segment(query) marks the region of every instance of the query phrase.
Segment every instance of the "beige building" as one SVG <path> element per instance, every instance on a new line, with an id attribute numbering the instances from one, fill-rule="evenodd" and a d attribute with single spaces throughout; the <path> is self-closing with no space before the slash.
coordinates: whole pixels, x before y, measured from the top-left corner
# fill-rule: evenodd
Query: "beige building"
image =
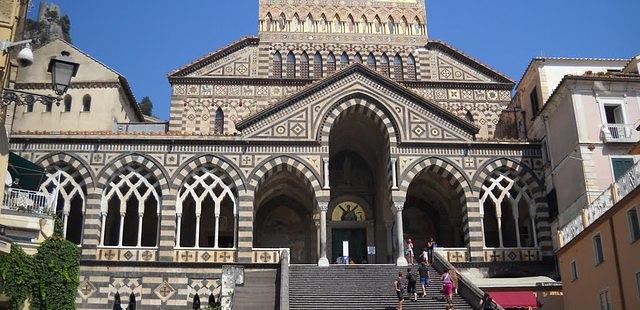
<path id="1" fill-rule="evenodd" d="M 136 100 L 126 78 L 114 70 L 72 45 L 62 40 L 58 39 L 34 50 L 34 62 L 31 66 L 20 69 L 14 88 L 25 91 L 50 95 L 51 91 L 51 74 L 47 72 L 50 59 L 64 51 L 69 52 L 72 59 L 80 65 L 77 75 L 72 79 L 72 83 L 59 105 L 48 105 L 38 104 L 31 106 L 13 106 L 9 107 L 6 125 L 10 133 L 46 131 L 62 133 L 72 131 L 112 132 L 117 123 L 144 122 L 144 118 L 137 105 Z"/>

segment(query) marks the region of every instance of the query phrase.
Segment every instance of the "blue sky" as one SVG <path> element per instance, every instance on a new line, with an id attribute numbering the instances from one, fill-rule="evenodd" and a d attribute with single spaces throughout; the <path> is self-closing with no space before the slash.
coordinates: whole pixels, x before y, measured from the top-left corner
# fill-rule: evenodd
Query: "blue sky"
<path id="1" fill-rule="evenodd" d="M 112 67 L 127 77 L 137 98 L 150 96 L 154 104 L 154 114 L 168 120 L 170 87 L 165 74 L 243 36 L 257 34 L 258 0 L 237 0 L 231 1 L 211 0 L 54 0 L 71 19 L 73 44 Z M 543 0 L 529 1 L 507 0 L 427 0 L 429 37 L 450 43 L 467 54 L 518 80 L 532 57 L 540 56 L 594 57 L 628 58 L 640 52 L 640 40 L 638 40 L 640 0 Z M 30 15 L 35 16 L 40 1 L 36 0 Z"/>

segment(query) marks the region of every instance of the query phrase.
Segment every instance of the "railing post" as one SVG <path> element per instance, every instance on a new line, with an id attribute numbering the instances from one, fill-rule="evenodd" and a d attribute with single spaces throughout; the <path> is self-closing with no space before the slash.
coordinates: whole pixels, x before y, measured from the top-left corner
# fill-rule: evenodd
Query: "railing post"
<path id="1" fill-rule="evenodd" d="M 582 220 L 583 228 L 586 228 L 588 225 L 589 227 L 589 217 L 588 210 L 589 209 L 585 208 L 581 210 L 581 216 Z"/>
<path id="2" fill-rule="evenodd" d="M 619 202 L 621 197 L 620 196 L 618 190 L 618 186 L 615 182 L 611 184 L 610 189 L 611 193 L 612 201 L 614 205 L 618 202 Z"/>

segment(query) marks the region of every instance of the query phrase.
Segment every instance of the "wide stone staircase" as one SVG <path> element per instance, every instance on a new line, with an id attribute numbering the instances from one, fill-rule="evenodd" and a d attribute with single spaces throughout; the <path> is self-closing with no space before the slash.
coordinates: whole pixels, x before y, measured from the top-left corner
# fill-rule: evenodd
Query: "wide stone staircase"
<path id="1" fill-rule="evenodd" d="M 333 265 L 329 267 L 319 267 L 315 265 L 290 265 L 289 270 L 289 299 L 290 309 L 394 309 L 397 304 L 397 299 L 393 284 L 399 270 L 406 271 L 406 267 L 400 268 L 393 265 Z M 420 297 L 422 292 L 421 287 L 418 282 L 417 291 L 419 296 L 417 302 L 410 301 L 405 293 L 404 309 L 445 309 L 445 302 L 440 291 L 442 286 L 439 274 L 434 269 L 430 268 L 431 284 L 427 289 L 427 298 Z M 455 309 L 473 309 L 461 297 L 454 294 L 454 303 Z"/>

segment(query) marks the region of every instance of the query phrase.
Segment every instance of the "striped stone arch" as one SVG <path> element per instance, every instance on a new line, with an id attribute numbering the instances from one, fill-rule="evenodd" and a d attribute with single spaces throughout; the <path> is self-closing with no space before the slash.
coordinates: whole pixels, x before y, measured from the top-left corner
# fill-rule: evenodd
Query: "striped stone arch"
<path id="1" fill-rule="evenodd" d="M 67 153 L 54 153 L 46 156 L 37 161 L 36 163 L 42 166 L 45 170 L 50 167 L 58 166 L 63 163 L 72 167 L 76 171 L 73 173 L 78 173 L 80 176 L 80 181 L 79 185 L 84 187 L 88 189 L 94 186 L 95 177 L 90 169 L 88 168 L 89 166 L 83 159 Z"/>
<path id="2" fill-rule="evenodd" d="M 449 184 L 453 186 L 456 194 L 460 202 L 464 205 L 468 199 L 472 197 L 473 192 L 468 179 L 454 164 L 444 159 L 436 157 L 432 157 L 420 160 L 409 168 L 402 174 L 400 179 L 399 190 L 405 197 L 411 183 L 415 177 L 424 171 L 431 171 L 448 181 Z"/>
<path id="3" fill-rule="evenodd" d="M 529 190 L 532 199 L 544 198 L 544 188 L 543 184 L 535 175 L 531 168 L 523 164 L 507 158 L 500 158 L 487 162 L 474 177 L 473 188 L 475 192 L 479 193 L 483 184 L 492 173 L 499 169 L 506 169 L 515 177 L 516 184 L 522 188 Z"/>
<path id="4" fill-rule="evenodd" d="M 393 118 L 386 108 L 375 99 L 367 95 L 361 93 L 357 93 L 346 97 L 339 101 L 330 108 L 323 118 L 317 137 L 317 141 L 324 144 L 328 144 L 330 132 L 334 124 L 344 117 L 351 114 L 363 114 L 377 124 L 381 132 L 386 133 L 388 137 L 388 143 L 395 146 L 400 140 L 400 135 L 401 131 L 399 130 L 398 121 Z"/>
<path id="5" fill-rule="evenodd" d="M 213 155 L 205 155 L 201 156 L 195 156 L 180 166 L 171 178 L 171 183 L 175 185 L 179 189 L 188 176 L 194 171 L 199 168 L 206 165 L 212 165 L 225 173 L 225 175 L 221 177 L 230 179 L 238 192 L 245 191 L 246 187 L 245 180 L 240 172 L 238 167 L 228 161 Z"/>
<path id="6" fill-rule="evenodd" d="M 322 187 L 317 174 L 301 160 L 290 156 L 276 156 L 266 160 L 267 161 L 261 164 L 251 173 L 251 177 L 248 188 L 255 193 L 257 193 L 260 186 L 274 174 L 281 171 L 289 171 L 300 177 L 314 194 L 314 199 L 318 200 L 318 197 L 322 192 Z"/>
<path id="7" fill-rule="evenodd" d="M 100 190 L 104 190 L 106 188 L 107 184 L 114 174 L 120 171 L 126 166 L 134 163 L 139 164 L 147 168 L 156 179 L 163 195 L 169 194 L 170 187 L 169 189 L 167 172 L 163 169 L 162 165 L 154 159 L 138 153 L 132 153 L 119 156 L 108 163 L 105 166 L 99 173 L 97 179 L 97 186 Z"/>

